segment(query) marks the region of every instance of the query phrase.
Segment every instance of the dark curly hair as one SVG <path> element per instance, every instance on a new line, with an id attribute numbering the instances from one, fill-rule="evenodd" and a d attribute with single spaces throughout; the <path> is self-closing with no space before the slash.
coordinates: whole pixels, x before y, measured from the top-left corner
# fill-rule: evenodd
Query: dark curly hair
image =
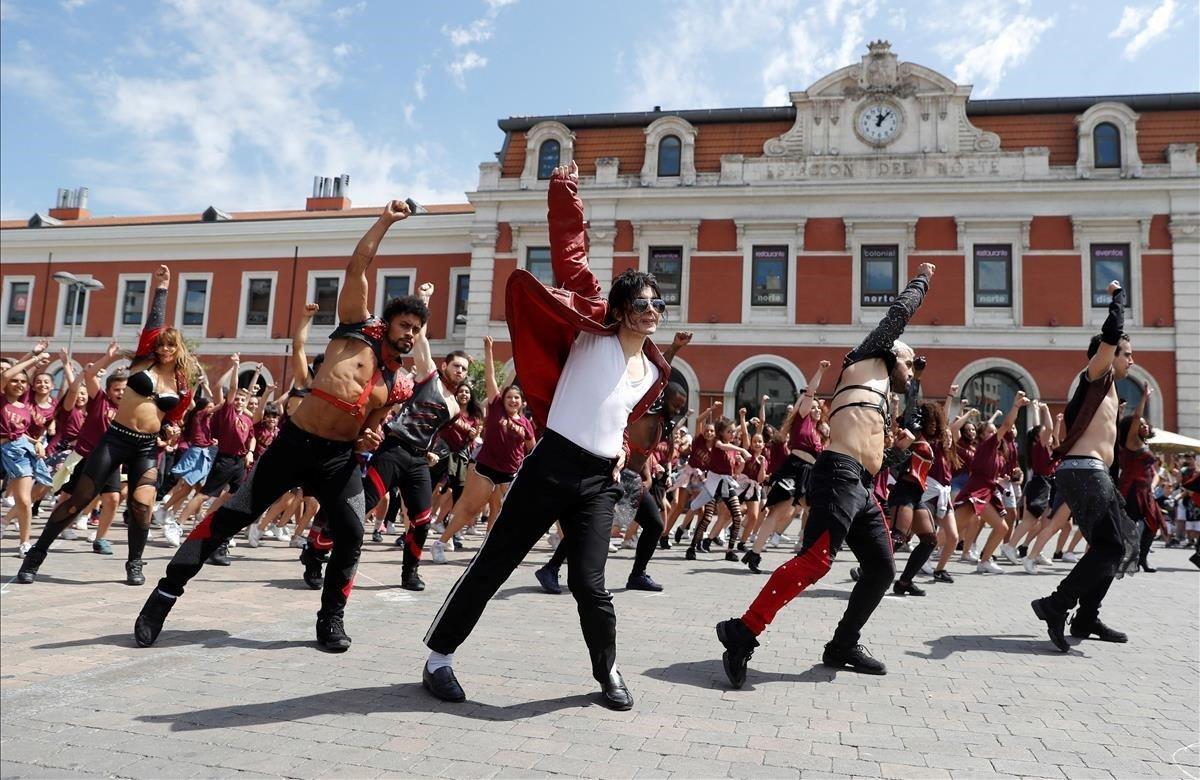
<path id="1" fill-rule="evenodd" d="M 634 300 L 640 297 L 643 289 L 650 287 L 654 292 L 655 297 L 662 297 L 655 275 L 649 273 L 632 269 L 627 269 L 614 280 L 608 296 L 607 323 L 620 322 L 625 313 L 629 310 Z"/>
<path id="2" fill-rule="evenodd" d="M 383 321 L 388 324 L 397 316 L 403 314 L 415 315 L 423 325 L 427 323 L 429 316 L 429 310 L 427 304 L 418 297 L 410 295 L 405 297 L 395 298 L 388 302 L 384 309 L 382 316 Z"/>

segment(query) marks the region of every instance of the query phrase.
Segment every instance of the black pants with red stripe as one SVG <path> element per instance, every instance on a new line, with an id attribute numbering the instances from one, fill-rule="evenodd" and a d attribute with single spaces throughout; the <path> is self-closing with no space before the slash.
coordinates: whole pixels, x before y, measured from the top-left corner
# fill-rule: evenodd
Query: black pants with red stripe
<path id="1" fill-rule="evenodd" d="M 352 588 L 362 546 L 364 509 L 361 471 L 351 442 L 331 441 L 308 433 L 289 422 L 263 455 L 239 490 L 217 511 L 208 515 L 191 533 L 175 554 L 158 586 L 165 593 L 181 597 L 188 582 L 199 572 L 210 555 L 223 543 L 258 519 L 276 500 L 293 488 L 302 487 L 305 494 L 319 500 L 324 515 L 326 532 L 334 543 L 324 581 L 319 617 L 342 616 Z"/>
<path id="2" fill-rule="evenodd" d="M 873 478 L 858 461 L 846 455 L 826 450 L 818 457 L 810 475 L 808 497 L 810 511 L 805 526 L 801 550 L 792 560 L 775 570 L 742 619 L 756 636 L 763 632 L 781 608 L 828 572 L 836 555 L 844 544 L 848 545 L 860 563 L 862 574 L 852 591 L 844 614 L 831 643 L 842 648 L 858 645 L 861 631 L 896 575 L 890 535 L 885 514 L 870 489 Z"/>

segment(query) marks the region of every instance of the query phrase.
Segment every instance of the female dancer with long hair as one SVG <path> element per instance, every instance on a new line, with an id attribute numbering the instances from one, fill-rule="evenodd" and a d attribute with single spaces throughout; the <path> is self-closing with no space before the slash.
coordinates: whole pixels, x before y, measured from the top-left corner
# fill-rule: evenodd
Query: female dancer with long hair
<path id="1" fill-rule="evenodd" d="M 1118 427 L 1118 459 L 1120 463 L 1120 476 L 1117 487 L 1125 503 L 1126 513 L 1132 521 L 1141 525 L 1140 549 L 1138 563 L 1142 571 L 1152 573 L 1158 570 L 1149 565 L 1148 556 L 1152 542 L 1165 522 L 1160 508 L 1154 499 L 1154 490 L 1158 482 L 1158 459 L 1146 443 L 1155 433 L 1144 416 L 1147 403 L 1153 391 L 1148 385 L 1133 414 L 1122 419 Z"/>
<path id="2" fill-rule="evenodd" d="M 705 484 L 705 491 L 709 498 L 703 507 L 703 514 L 685 557 L 689 560 L 696 560 L 696 551 L 702 540 L 706 542 L 702 548 L 707 553 L 713 540 L 705 537 L 705 531 L 716 517 L 718 505 L 723 503 L 732 517 L 725 560 L 737 561 L 738 557 L 734 549 L 742 521 L 742 508 L 737 493 L 737 487 L 733 475 L 739 472 L 742 460 L 751 457 L 749 452 L 732 442 L 735 429 L 733 421 L 721 416 L 714 425 L 715 437 L 709 453 L 708 474 Z"/>
<path id="3" fill-rule="evenodd" d="M 126 569 L 126 584 L 139 585 L 144 583 L 142 555 L 148 535 L 157 487 L 156 448 L 160 432 L 169 427 L 177 435 L 179 424 L 190 403 L 198 368 L 178 329 L 164 327 L 170 271 L 164 264 L 154 273 L 157 285 L 145 326 L 132 359 L 127 387 L 112 423 L 83 466 L 83 472 L 68 500 L 59 504 L 49 518 L 38 541 L 26 557 L 18 574 L 18 582 L 32 583 L 54 540 L 95 497 L 102 486 L 123 466 L 127 470 L 129 490 L 126 512 L 129 548 Z"/>
<path id="4" fill-rule="evenodd" d="M 31 548 L 29 540 L 32 515 L 32 493 L 35 480 L 40 485 L 50 485 L 51 478 L 45 463 L 45 451 L 39 436 L 35 438 L 34 403 L 30 390 L 28 368 L 41 369 L 49 362 L 49 355 L 45 353 L 45 343 L 41 342 L 28 354 L 0 374 L 0 458 L 9 481 L 7 494 L 15 501 L 9 516 L 15 516 L 19 525 L 19 540 L 18 557 L 25 557 Z"/>

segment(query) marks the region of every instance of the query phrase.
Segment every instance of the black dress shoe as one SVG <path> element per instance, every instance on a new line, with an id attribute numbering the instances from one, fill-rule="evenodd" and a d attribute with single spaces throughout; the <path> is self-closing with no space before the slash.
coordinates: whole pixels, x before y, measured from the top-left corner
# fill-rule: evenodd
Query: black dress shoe
<path id="1" fill-rule="evenodd" d="M 875 675 L 886 675 L 886 667 L 882 662 L 874 658 L 864 646 L 860 644 L 852 647 L 840 647 L 830 643 L 823 649 L 822 664 L 828 667 L 837 668 L 849 668 L 857 672 Z"/>
<path id="2" fill-rule="evenodd" d="M 608 679 L 602 683 L 602 697 L 604 705 L 612 710 L 623 711 L 629 710 L 633 707 L 634 701 L 622 677 L 619 672 L 613 671 Z"/>
<path id="3" fill-rule="evenodd" d="M 897 580 L 893 585 L 893 591 L 895 595 L 902 596 L 910 595 L 915 596 L 925 596 L 926 592 L 912 583 L 903 583 Z"/>
<path id="4" fill-rule="evenodd" d="M 671 549 L 671 543 L 669 538 L 666 534 L 660 538 L 659 543 L 659 548 L 665 550 Z"/>
<path id="5" fill-rule="evenodd" d="M 1069 652 L 1070 646 L 1066 640 L 1065 635 L 1066 615 L 1054 612 L 1046 602 L 1046 599 L 1038 599 L 1031 602 L 1031 606 L 1036 616 L 1047 623 L 1047 629 L 1050 640 L 1059 651 L 1063 653 Z"/>
<path id="6" fill-rule="evenodd" d="M 439 668 L 436 672 L 430 672 L 427 663 L 423 670 L 422 680 L 424 688 L 439 700 L 450 702 L 463 702 L 466 698 L 465 693 L 457 680 L 452 668 L 448 666 Z"/>
<path id="7" fill-rule="evenodd" d="M 1149 573 L 1153 573 L 1157 572 L 1157 569 L 1149 564 L 1148 559 L 1141 559 L 1138 564 L 1140 569 L 1144 572 Z"/>
<path id="8" fill-rule="evenodd" d="M 166 618 L 177 599 L 166 595 L 155 589 L 145 603 L 135 622 L 134 633 L 136 643 L 141 647 L 150 647 L 156 640 L 161 631 Z"/>
<path id="9" fill-rule="evenodd" d="M 630 590 L 639 590 L 644 591 L 659 592 L 663 591 L 663 586 L 655 581 L 647 573 L 643 572 L 636 575 L 631 575 L 626 584 L 626 588 Z"/>
<path id="10" fill-rule="evenodd" d="M 1101 622 L 1098 618 L 1087 621 L 1081 620 L 1077 615 L 1071 622 L 1070 633 L 1073 637 L 1087 639 L 1093 636 L 1101 641 L 1120 643 L 1128 643 L 1128 637 L 1125 633 L 1112 629 Z"/>
<path id="11" fill-rule="evenodd" d="M 748 663 L 759 644 L 755 636 L 741 619 L 735 618 L 720 622 L 715 628 L 719 640 L 726 649 L 722 656 L 723 666 L 730 683 L 734 689 L 739 689 L 744 685 L 748 667 Z"/>

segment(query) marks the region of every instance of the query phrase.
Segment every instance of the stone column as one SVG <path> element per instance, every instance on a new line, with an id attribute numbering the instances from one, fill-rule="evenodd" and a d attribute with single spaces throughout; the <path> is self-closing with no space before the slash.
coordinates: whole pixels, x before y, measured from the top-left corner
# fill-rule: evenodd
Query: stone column
<path id="1" fill-rule="evenodd" d="M 1200 439 L 1200 213 L 1171 214 L 1169 228 L 1172 236 L 1177 416 L 1177 432 Z"/>
<path id="2" fill-rule="evenodd" d="M 482 355 L 483 337 L 488 333 L 492 300 L 495 251 L 497 232 L 495 225 L 476 225 L 471 228 L 470 235 L 472 250 L 470 269 L 470 286 L 467 307 L 467 323 L 465 333 L 465 350 L 472 355 L 478 356 Z"/>
<path id="3" fill-rule="evenodd" d="M 589 224 L 588 233 L 588 257 L 590 268 L 597 279 L 601 288 L 602 295 L 606 296 L 613 280 L 614 244 L 616 232 L 615 223 L 600 222 Z"/>

